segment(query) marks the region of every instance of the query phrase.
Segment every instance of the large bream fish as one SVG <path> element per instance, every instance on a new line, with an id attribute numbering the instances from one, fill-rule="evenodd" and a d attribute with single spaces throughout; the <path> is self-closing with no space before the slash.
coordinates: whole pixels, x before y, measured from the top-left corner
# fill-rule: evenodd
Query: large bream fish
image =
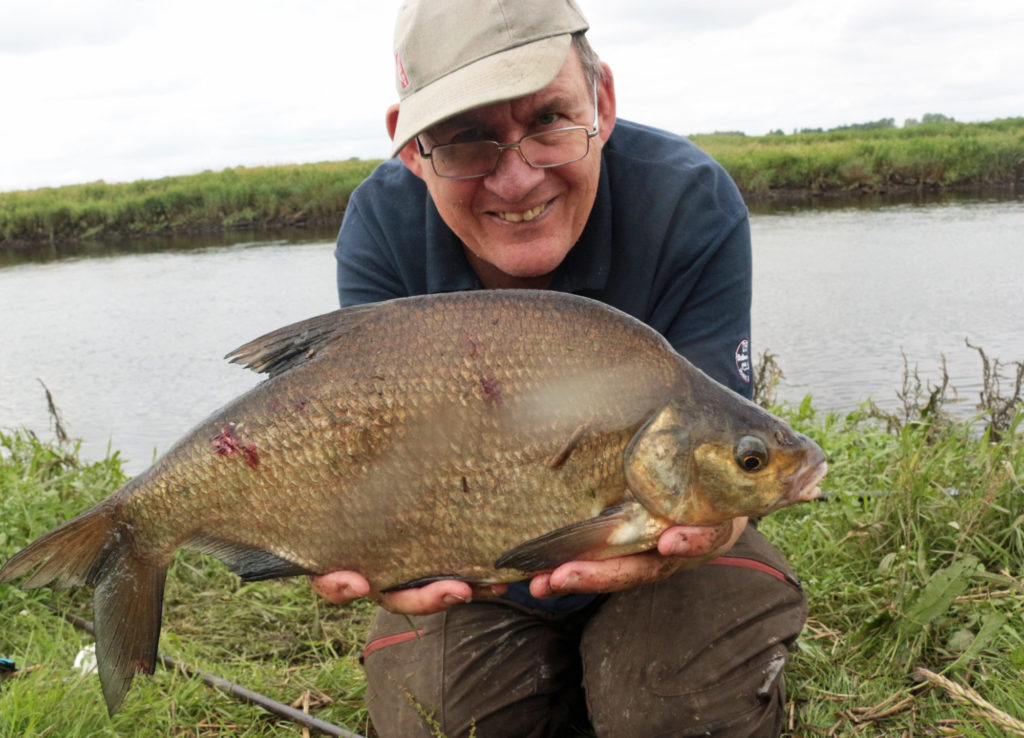
<path id="1" fill-rule="evenodd" d="M 474 583 L 512 581 L 575 559 L 600 559 L 654 548 L 660 531 L 673 524 L 713 525 L 741 515 L 758 515 L 816 496 L 827 466 L 821 448 L 772 415 L 715 382 L 679 356 L 661 336 L 640 322 L 599 302 L 560 293 L 515 290 L 471 292 L 415 297 L 344 309 L 280 329 L 235 350 L 228 357 L 270 377 L 202 422 L 148 469 L 101 503 L 34 541 L 0 568 L 0 583 L 30 574 L 23 587 L 93 585 L 98 668 L 108 710 L 117 710 L 136 672 L 153 672 L 166 571 L 177 547 L 215 555 L 246 580 L 342 570 L 362 572 L 376 592 L 453 576 Z"/>

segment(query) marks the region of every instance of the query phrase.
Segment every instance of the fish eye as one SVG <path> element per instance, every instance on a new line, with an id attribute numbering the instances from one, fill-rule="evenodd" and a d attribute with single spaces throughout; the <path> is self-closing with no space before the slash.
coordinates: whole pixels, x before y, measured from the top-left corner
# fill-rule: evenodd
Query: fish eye
<path id="1" fill-rule="evenodd" d="M 747 435 L 741 438 L 735 447 L 734 454 L 735 461 L 744 471 L 752 473 L 759 471 L 764 468 L 768 460 L 768 450 L 764 442 L 759 437 Z"/>

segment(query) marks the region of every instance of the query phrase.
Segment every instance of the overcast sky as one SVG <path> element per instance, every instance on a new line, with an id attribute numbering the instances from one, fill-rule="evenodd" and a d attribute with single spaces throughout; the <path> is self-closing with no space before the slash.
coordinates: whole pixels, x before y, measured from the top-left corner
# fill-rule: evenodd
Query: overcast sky
<path id="1" fill-rule="evenodd" d="M 0 191 L 101 180 L 116 182 L 230 167 L 387 156 L 383 111 L 398 98 L 393 85 L 391 39 L 397 0 L 0 0 Z M 898 123 L 933 112 L 970 122 L 1024 115 L 1024 0 L 578 0 L 591 24 L 590 42 L 614 70 L 620 115 L 685 134 L 735 129 L 751 135 L 894 118 Z"/>

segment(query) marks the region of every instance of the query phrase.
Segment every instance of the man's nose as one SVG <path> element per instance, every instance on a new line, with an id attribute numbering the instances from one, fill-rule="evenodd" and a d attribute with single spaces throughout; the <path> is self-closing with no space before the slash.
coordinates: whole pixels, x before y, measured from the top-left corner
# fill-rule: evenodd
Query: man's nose
<path id="1" fill-rule="evenodd" d="M 536 168 L 529 165 L 518 144 L 510 144 L 502 147 L 499 153 L 499 160 L 494 170 L 485 179 L 485 185 L 488 189 L 506 200 L 514 201 L 520 198 L 544 180 L 545 170 Z"/>

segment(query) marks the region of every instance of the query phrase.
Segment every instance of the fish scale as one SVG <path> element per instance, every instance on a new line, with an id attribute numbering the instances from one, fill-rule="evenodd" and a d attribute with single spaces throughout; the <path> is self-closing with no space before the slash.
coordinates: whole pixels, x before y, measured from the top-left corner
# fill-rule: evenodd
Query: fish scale
<path id="1" fill-rule="evenodd" d="M 375 593 L 440 577 L 457 577 L 476 584 L 516 580 L 574 559 L 600 559 L 654 548 L 659 532 L 674 524 L 712 525 L 742 515 L 758 515 L 814 496 L 826 467 L 822 450 L 778 419 L 710 379 L 687 362 L 655 331 L 619 311 L 588 299 L 560 293 L 519 290 L 470 292 L 407 298 L 335 311 L 275 331 L 233 351 L 228 357 L 270 377 L 200 423 L 145 472 L 98 505 L 29 544 L 0 568 L 0 583 L 29 575 L 23 586 L 95 586 L 98 667 L 109 712 L 117 710 L 136 671 L 153 671 L 165 574 L 175 549 L 190 548 L 218 557 L 246 580 L 350 569 L 365 575 Z"/>

